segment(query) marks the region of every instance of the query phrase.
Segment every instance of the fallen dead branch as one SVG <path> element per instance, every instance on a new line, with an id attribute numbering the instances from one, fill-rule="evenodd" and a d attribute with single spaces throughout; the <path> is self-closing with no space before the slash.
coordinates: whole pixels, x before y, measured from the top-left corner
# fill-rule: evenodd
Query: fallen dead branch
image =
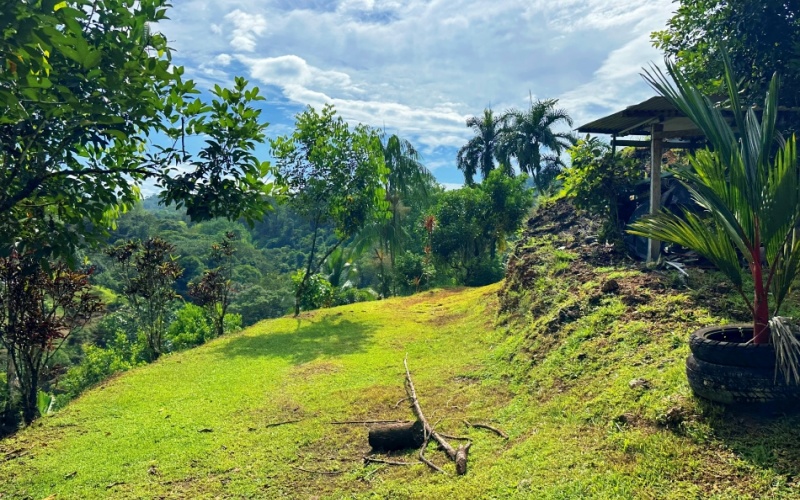
<path id="1" fill-rule="evenodd" d="M 404 364 L 406 375 L 405 384 L 408 397 L 411 403 L 412 409 L 418 420 L 422 423 L 425 436 L 425 441 L 420 449 L 419 456 L 420 460 L 431 468 L 440 472 L 444 472 L 443 470 L 425 458 L 424 453 L 430 439 L 436 441 L 450 459 L 454 461 L 456 465 L 456 472 L 459 476 L 465 474 L 467 470 L 467 457 L 471 442 L 460 446 L 456 449 L 440 434 L 430 425 L 421 408 L 409 369 L 406 356 L 404 360 Z"/>
<path id="2" fill-rule="evenodd" d="M 368 456 L 365 456 L 363 459 L 364 463 L 372 463 L 389 465 L 396 466 L 409 466 L 414 464 L 407 462 L 386 460 Z"/>
<path id="3" fill-rule="evenodd" d="M 407 420 L 354 420 L 350 421 L 333 421 L 328 424 L 335 425 L 360 424 L 403 424 L 411 422 Z"/>
<path id="4" fill-rule="evenodd" d="M 304 472 L 308 473 L 326 475 L 337 475 L 342 474 L 346 471 L 326 471 L 306 469 L 302 467 L 298 466 L 289 466 L 295 469 Z"/>
<path id="5" fill-rule="evenodd" d="M 431 436 L 427 435 L 420 449 L 418 454 L 420 461 L 421 461 L 435 471 L 445 474 L 447 473 L 435 464 L 426 458 L 424 455 Z"/>
<path id="6" fill-rule="evenodd" d="M 503 431 L 499 429 L 487 424 L 477 423 L 472 423 L 467 420 L 463 420 L 464 424 L 469 427 L 480 428 L 489 430 L 493 432 L 499 436 L 505 439 L 509 438 L 507 434 Z"/>
<path id="7" fill-rule="evenodd" d="M 265 428 L 271 428 L 289 424 L 301 422 L 303 420 L 299 419 L 294 419 L 296 420 L 289 420 L 271 423 L 265 425 Z"/>

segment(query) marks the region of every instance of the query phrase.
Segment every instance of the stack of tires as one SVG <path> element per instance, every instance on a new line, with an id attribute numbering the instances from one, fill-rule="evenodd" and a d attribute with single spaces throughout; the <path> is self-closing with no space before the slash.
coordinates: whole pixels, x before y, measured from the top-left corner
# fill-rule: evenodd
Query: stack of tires
<path id="1" fill-rule="evenodd" d="M 776 372 L 775 364 L 776 360 L 775 351 L 772 345 L 747 343 L 753 336 L 753 325 L 734 324 L 704 328 L 693 333 L 690 338 L 690 348 L 692 353 L 686 360 L 686 370 L 689 384 L 695 394 L 709 400 L 726 404 L 744 403 L 749 404 L 781 404 L 800 401 L 800 386 L 787 384 L 782 374 Z"/>

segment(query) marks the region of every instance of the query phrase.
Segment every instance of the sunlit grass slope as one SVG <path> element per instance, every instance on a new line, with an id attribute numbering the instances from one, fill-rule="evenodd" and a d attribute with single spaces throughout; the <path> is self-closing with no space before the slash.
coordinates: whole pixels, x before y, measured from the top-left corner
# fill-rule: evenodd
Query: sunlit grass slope
<path id="1" fill-rule="evenodd" d="M 635 307 L 625 303 L 625 295 L 597 295 L 602 280 L 618 279 L 623 289 L 645 278 L 637 271 L 603 268 L 583 283 L 564 274 L 575 255 L 552 251 L 517 311 L 498 314 L 497 286 L 425 293 L 412 297 L 341 307 L 262 323 L 243 332 L 125 374 L 89 392 L 62 411 L 0 444 L 0 498 L 627 498 L 794 498 L 800 493 L 794 478 L 800 470 L 797 421 L 784 418 L 761 422 L 749 416 L 730 417 L 694 401 L 681 374 L 688 325 L 719 320 L 710 310 L 694 306 L 692 292 L 645 291 L 652 299 Z M 366 424 L 331 424 L 335 421 L 411 418 L 403 387 L 403 357 L 407 355 L 424 411 L 441 431 L 473 439 L 468 474 L 456 478 L 451 464 L 431 445 L 427 455 L 451 474 L 438 474 L 417 463 L 415 452 L 393 456 L 414 466 L 364 465 L 361 458 L 369 453 Z M 482 429 L 466 428 L 461 420 L 489 423 L 508 432 L 508 441 Z M 643 386 L 630 387 L 633 379 L 645 380 Z"/>

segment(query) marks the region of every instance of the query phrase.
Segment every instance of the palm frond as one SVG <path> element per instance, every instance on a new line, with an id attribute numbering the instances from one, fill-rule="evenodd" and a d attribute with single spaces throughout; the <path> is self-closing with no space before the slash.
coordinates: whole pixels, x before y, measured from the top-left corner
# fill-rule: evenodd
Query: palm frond
<path id="1" fill-rule="evenodd" d="M 774 347 L 776 356 L 775 377 L 776 383 L 780 372 L 786 383 L 800 384 L 800 342 L 791 327 L 790 318 L 775 316 L 769 320 L 770 336 L 770 340 Z"/>

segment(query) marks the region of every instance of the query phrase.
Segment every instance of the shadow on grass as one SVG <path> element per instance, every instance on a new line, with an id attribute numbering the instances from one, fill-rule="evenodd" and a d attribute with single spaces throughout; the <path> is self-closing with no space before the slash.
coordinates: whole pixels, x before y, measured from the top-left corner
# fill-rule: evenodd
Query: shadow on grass
<path id="1" fill-rule="evenodd" d="M 292 331 L 286 331 L 253 337 L 247 336 L 240 337 L 217 348 L 215 351 L 227 357 L 241 356 L 254 357 L 276 357 L 288 359 L 295 364 L 301 364 L 312 361 L 322 356 L 331 357 L 364 352 L 375 330 L 362 324 L 331 316 L 326 316 L 312 323 L 297 320 L 297 327 Z"/>
<path id="2" fill-rule="evenodd" d="M 742 409 L 733 409 L 706 402 L 701 402 L 702 411 L 714 431 L 714 435 L 741 458 L 759 468 L 774 470 L 776 473 L 792 477 L 800 476 L 800 410 L 796 409 L 789 410 L 773 408 L 746 407 Z"/>

